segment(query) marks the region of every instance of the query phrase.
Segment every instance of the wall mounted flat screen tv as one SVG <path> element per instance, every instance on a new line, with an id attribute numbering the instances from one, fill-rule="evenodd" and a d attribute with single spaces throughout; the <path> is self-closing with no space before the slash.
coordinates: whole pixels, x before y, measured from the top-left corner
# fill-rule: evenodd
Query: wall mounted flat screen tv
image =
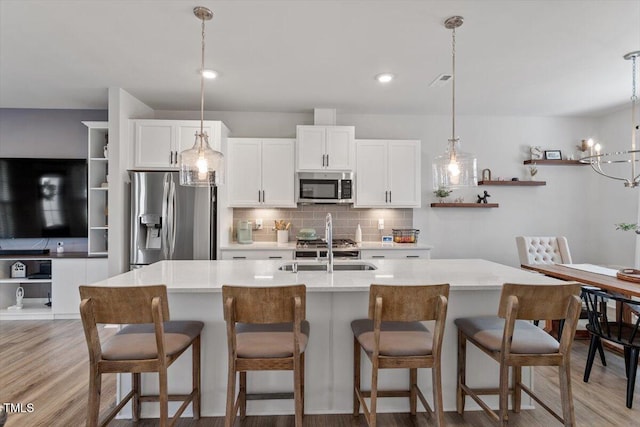
<path id="1" fill-rule="evenodd" d="M 87 237 L 87 165 L 85 159 L 0 158 L 0 238 L 47 238 L 70 237 Z"/>

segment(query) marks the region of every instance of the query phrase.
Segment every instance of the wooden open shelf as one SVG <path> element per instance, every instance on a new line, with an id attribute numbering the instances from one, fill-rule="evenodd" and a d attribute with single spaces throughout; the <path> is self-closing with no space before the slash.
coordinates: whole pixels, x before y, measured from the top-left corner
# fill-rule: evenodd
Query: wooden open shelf
<path id="1" fill-rule="evenodd" d="M 526 165 L 534 164 L 539 165 L 568 165 L 585 166 L 588 164 L 581 163 L 577 160 L 553 160 L 540 159 L 536 160 L 525 160 L 523 163 Z"/>
<path id="2" fill-rule="evenodd" d="M 478 185 L 483 185 L 504 186 L 542 186 L 546 185 L 546 181 L 502 181 L 486 180 L 478 181 Z"/>
<path id="3" fill-rule="evenodd" d="M 486 203 L 488 204 L 480 203 L 441 203 L 431 203 L 430 207 L 439 208 L 498 208 L 500 204 L 496 203 Z"/>

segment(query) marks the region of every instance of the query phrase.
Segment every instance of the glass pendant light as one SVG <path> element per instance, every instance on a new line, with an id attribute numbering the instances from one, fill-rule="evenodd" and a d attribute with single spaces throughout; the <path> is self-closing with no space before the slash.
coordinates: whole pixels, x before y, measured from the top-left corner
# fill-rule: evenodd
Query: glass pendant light
<path id="1" fill-rule="evenodd" d="M 186 186 L 203 187 L 212 187 L 224 183 L 224 155 L 219 151 L 213 150 L 209 144 L 208 136 L 204 131 L 204 76 L 201 72 L 201 106 L 200 110 L 201 114 L 200 132 L 195 134 L 195 142 L 192 148 L 183 151 L 179 154 L 180 176 L 180 185 Z M 205 7 L 195 7 L 193 11 L 195 16 L 202 21 L 201 71 L 204 69 L 205 41 L 205 21 L 210 20 L 213 16 L 212 11 Z"/>
<path id="2" fill-rule="evenodd" d="M 461 151 L 459 147 L 460 143 L 460 138 L 455 135 L 455 86 L 456 82 L 455 71 L 455 58 L 456 54 L 455 47 L 455 30 L 463 24 L 463 18 L 459 16 L 454 16 L 447 19 L 444 24 L 447 29 L 452 29 L 452 121 L 452 136 L 448 141 L 448 147 L 444 154 L 435 157 L 432 165 L 433 175 L 433 187 L 435 190 L 440 189 L 452 189 L 475 186 L 477 185 L 477 160 L 472 154 Z"/>

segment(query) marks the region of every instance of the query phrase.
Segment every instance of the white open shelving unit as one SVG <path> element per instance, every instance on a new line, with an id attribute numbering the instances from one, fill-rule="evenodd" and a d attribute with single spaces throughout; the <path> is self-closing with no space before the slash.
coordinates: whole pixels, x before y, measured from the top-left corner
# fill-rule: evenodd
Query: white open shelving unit
<path id="1" fill-rule="evenodd" d="M 50 296 L 52 292 L 52 282 L 51 278 L 44 279 L 14 278 L 9 277 L 11 265 L 19 261 L 26 265 L 28 275 L 33 272 L 40 271 L 40 264 L 48 264 L 48 270 L 51 271 L 51 260 L 47 259 L 2 259 L 0 262 L 0 320 L 37 319 L 37 320 L 52 319 L 53 315 L 52 307 L 46 305 L 48 298 L 23 298 L 23 309 L 9 309 L 9 307 L 16 304 L 16 291 L 19 286 L 27 290 L 29 286 L 45 284 Z"/>
<path id="2" fill-rule="evenodd" d="M 88 187 L 88 251 L 89 255 L 107 255 L 108 249 L 108 158 L 105 154 L 104 148 L 108 141 L 108 122 L 86 121 L 82 123 L 88 128 Z"/>

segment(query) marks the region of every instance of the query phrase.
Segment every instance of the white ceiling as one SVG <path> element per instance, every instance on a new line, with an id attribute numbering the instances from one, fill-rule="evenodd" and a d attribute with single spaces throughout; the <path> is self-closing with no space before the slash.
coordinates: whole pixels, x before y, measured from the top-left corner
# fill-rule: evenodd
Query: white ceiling
<path id="1" fill-rule="evenodd" d="M 37 108 L 106 109 L 108 87 L 120 87 L 156 110 L 199 110 L 200 21 L 191 13 L 194 6 L 209 6 L 215 17 L 206 24 L 206 67 L 218 70 L 222 76 L 206 84 L 205 110 L 307 112 L 315 108 L 334 108 L 343 113 L 418 114 L 451 114 L 451 86 L 433 88 L 428 86 L 439 74 L 451 72 L 451 32 L 442 25 L 448 16 L 463 15 L 465 23 L 457 31 L 457 112 L 461 114 L 516 115 L 596 115 L 628 104 L 631 93 L 631 61 L 623 60 L 623 54 L 640 49 L 640 0 L 470 0 L 464 1 L 392 0 L 314 0 L 246 0 L 224 1 L 200 0 L 0 0 L 0 108 Z M 393 72 L 398 78 L 384 87 L 373 79 L 380 72 Z"/>

